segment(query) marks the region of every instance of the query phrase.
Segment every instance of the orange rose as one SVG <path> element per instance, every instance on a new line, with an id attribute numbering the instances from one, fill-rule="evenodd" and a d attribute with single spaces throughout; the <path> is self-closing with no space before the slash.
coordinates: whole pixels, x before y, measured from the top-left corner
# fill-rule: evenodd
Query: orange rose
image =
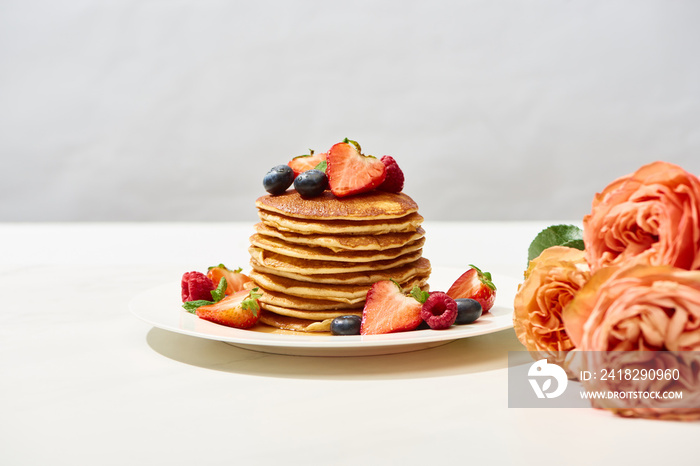
<path id="1" fill-rule="evenodd" d="M 640 265 L 626 268 L 616 267 L 605 268 L 592 276 L 563 313 L 563 319 L 566 331 L 578 349 L 585 351 L 628 351 L 645 350 L 700 351 L 700 271 L 690 271 L 664 266 L 649 266 Z"/>
<path id="2" fill-rule="evenodd" d="M 555 246 L 544 250 L 538 257 L 531 261 L 525 275 L 527 279 L 519 286 L 514 302 L 514 326 L 518 339 L 530 352 L 551 353 L 571 350 L 575 346 L 566 333 L 562 320 L 562 311 L 572 300 L 579 289 L 586 283 L 590 275 L 588 266 L 585 261 L 584 252 L 573 248 Z"/>
<path id="3" fill-rule="evenodd" d="M 593 273 L 608 265 L 636 264 L 667 265 L 690 270 L 700 269 L 700 179 L 675 165 L 664 162 L 655 162 L 642 167 L 634 173 L 617 179 L 595 196 L 590 214 L 584 217 L 584 241 L 587 260 Z"/>
<path id="4" fill-rule="evenodd" d="M 594 274 L 563 311 L 564 328 L 589 368 L 599 374 L 602 368 L 616 369 L 641 368 L 644 361 L 640 361 L 640 351 L 675 351 L 664 355 L 668 360 L 653 359 L 654 368 L 678 368 L 682 376 L 679 380 L 664 381 L 656 380 L 608 381 L 594 380 L 583 383 L 588 390 L 628 390 L 683 391 L 683 400 L 594 400 L 594 406 L 609 409 L 624 416 L 654 417 L 674 419 L 700 419 L 700 305 L 700 271 L 689 271 L 667 266 L 636 265 L 631 267 L 607 267 Z"/>

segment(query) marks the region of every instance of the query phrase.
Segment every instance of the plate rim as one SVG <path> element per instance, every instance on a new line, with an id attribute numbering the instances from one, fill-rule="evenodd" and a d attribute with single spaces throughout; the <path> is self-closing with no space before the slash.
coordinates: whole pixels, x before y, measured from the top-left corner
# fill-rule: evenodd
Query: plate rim
<path id="1" fill-rule="evenodd" d="M 173 289 L 179 289 L 171 282 L 162 284 L 143 291 L 134 296 L 129 303 L 129 310 L 137 318 L 157 328 L 194 337 L 243 345 L 280 348 L 331 349 L 366 349 L 376 347 L 411 345 L 417 345 L 443 341 L 447 342 L 506 330 L 513 327 L 513 315 L 512 298 L 508 307 L 501 302 L 511 297 L 511 293 L 504 292 L 503 289 L 518 282 L 515 278 L 493 272 L 494 282 L 498 284 L 500 293 L 496 298 L 497 307 L 506 311 L 495 316 L 499 319 L 496 323 L 487 323 L 485 328 L 477 330 L 478 325 L 453 326 L 443 330 L 418 330 L 378 335 L 352 335 L 348 336 L 326 335 L 297 335 L 266 333 L 228 327 L 206 321 L 180 308 L 179 319 L 190 319 L 201 327 L 212 329 L 219 332 L 205 332 L 179 327 L 158 319 L 153 319 L 139 310 L 142 301 L 160 295 L 171 294 Z M 433 273 L 457 273 L 461 275 L 465 271 L 455 267 L 433 267 Z"/>

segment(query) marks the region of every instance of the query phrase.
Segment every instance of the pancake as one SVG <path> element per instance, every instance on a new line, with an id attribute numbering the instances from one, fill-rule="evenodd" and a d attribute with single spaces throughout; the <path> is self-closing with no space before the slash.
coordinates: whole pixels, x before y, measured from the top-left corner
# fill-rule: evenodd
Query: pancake
<path id="1" fill-rule="evenodd" d="M 328 319 L 321 321 L 317 321 L 285 316 L 270 312 L 262 308 L 260 316 L 260 322 L 275 328 L 300 332 L 329 332 L 332 320 L 333 319 Z"/>
<path id="2" fill-rule="evenodd" d="M 371 285 L 337 285 L 321 284 L 299 281 L 274 275 L 267 274 L 254 271 L 250 273 L 250 277 L 257 285 L 266 290 L 274 291 L 288 295 L 304 298 L 321 299 L 352 304 L 363 302 Z M 413 277 L 400 285 L 408 292 L 416 285 L 420 287 L 425 285 L 429 275 L 423 275 L 425 276 Z"/>
<path id="3" fill-rule="evenodd" d="M 347 220 L 333 220 L 308 222 L 308 220 L 294 218 L 259 209 L 258 214 L 262 222 L 267 225 L 282 231 L 303 234 L 348 235 L 367 235 L 395 233 L 415 232 L 420 226 L 423 221 L 423 217 L 415 212 L 399 218 L 380 220 L 353 221 Z"/>
<path id="4" fill-rule="evenodd" d="M 288 243 L 327 248 L 335 252 L 339 251 L 350 250 L 356 251 L 379 250 L 401 247 L 424 236 L 425 232 L 420 226 L 415 231 L 403 233 L 394 233 L 374 235 L 334 235 L 312 234 L 302 234 L 279 230 L 271 227 L 259 221 L 255 226 L 256 232 L 261 235 L 278 238 Z"/>
<path id="5" fill-rule="evenodd" d="M 279 315 L 298 318 L 306 320 L 313 320 L 318 321 L 328 319 L 333 319 L 333 318 L 345 315 L 362 315 L 362 309 L 354 310 L 318 311 L 309 311 L 286 308 L 265 303 L 261 303 L 260 307 L 266 310 Z"/>
<path id="6" fill-rule="evenodd" d="M 262 295 L 259 299 L 260 304 L 269 304 L 275 306 L 293 309 L 309 311 L 324 311 L 358 309 L 362 310 L 363 306 L 363 302 L 351 304 L 321 299 L 302 298 L 285 294 L 281 292 L 271 291 L 259 286 L 250 281 L 246 286 L 247 289 L 257 286 L 261 289 Z"/>
<path id="7" fill-rule="evenodd" d="M 250 261 L 253 270 L 301 281 L 316 283 L 357 285 L 370 285 L 378 281 L 392 278 L 399 282 L 403 282 L 415 276 L 429 274 L 431 271 L 430 261 L 425 258 L 421 258 L 416 261 L 398 267 L 377 271 L 356 272 L 337 274 L 300 274 L 283 271 L 263 266 L 253 259 Z"/>
<path id="8" fill-rule="evenodd" d="M 290 257 L 251 246 L 249 250 L 250 255 L 256 262 L 266 267 L 285 272 L 300 274 L 332 274 L 384 270 L 400 266 L 418 260 L 422 254 L 422 249 L 405 254 L 394 259 L 371 262 L 347 262 L 305 259 Z"/>
<path id="9" fill-rule="evenodd" d="M 269 195 L 263 196 L 256 200 L 256 205 L 259 209 L 299 219 L 322 220 L 346 220 L 357 221 L 399 218 L 418 211 L 418 205 L 407 195 L 403 193 L 390 193 L 377 190 L 343 198 L 338 198 L 327 190 L 319 196 L 309 199 L 303 199 L 294 189 L 279 195 Z"/>
<path id="10" fill-rule="evenodd" d="M 394 259 L 409 252 L 413 252 L 422 248 L 425 242 L 425 238 L 423 237 L 402 247 L 394 248 L 378 251 L 345 251 L 335 252 L 326 248 L 291 244 L 279 239 L 257 234 L 250 236 L 250 241 L 252 245 L 268 251 L 291 257 L 313 260 L 352 262 L 369 262 Z"/>

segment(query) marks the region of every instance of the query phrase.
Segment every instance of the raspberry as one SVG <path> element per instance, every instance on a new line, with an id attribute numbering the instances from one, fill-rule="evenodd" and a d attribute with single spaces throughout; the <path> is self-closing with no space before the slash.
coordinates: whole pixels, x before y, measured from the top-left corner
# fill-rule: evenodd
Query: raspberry
<path id="1" fill-rule="evenodd" d="M 188 272 L 183 275 L 181 283 L 182 295 L 182 302 L 201 300 L 211 301 L 212 299 L 211 291 L 216 288 L 213 283 L 212 280 L 202 273 L 194 271 L 192 272 Z"/>
<path id="2" fill-rule="evenodd" d="M 431 294 L 423 305 L 421 311 L 421 318 L 433 329 L 445 329 L 449 327 L 455 322 L 457 315 L 457 303 L 445 293 L 441 292 L 435 292 Z"/>
<path id="3" fill-rule="evenodd" d="M 404 174 L 393 157 L 386 155 L 381 158 L 381 160 L 386 167 L 386 177 L 384 181 L 377 189 L 388 192 L 398 193 L 402 191 L 404 184 Z"/>

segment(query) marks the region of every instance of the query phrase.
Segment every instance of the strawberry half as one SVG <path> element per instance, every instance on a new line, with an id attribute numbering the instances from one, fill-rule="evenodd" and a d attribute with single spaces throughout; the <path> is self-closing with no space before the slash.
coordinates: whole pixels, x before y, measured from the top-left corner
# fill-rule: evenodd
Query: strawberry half
<path id="1" fill-rule="evenodd" d="M 258 287 L 251 290 L 242 290 L 230 295 L 215 303 L 201 306 L 196 309 L 196 315 L 201 318 L 218 324 L 241 329 L 246 329 L 251 327 L 258 322 L 260 315 L 260 309 L 258 299 L 261 295 L 258 291 Z"/>
<path id="2" fill-rule="evenodd" d="M 381 185 L 386 177 L 386 167 L 382 161 L 372 156 L 366 156 L 362 154 L 359 144 L 346 138 L 342 143 L 335 144 L 327 154 L 327 173 L 331 192 L 338 198 L 369 191 Z"/>
<path id="3" fill-rule="evenodd" d="M 218 286 L 221 279 L 225 278 L 227 283 L 227 287 L 225 291 L 226 296 L 244 289 L 244 284 L 251 281 L 249 277 L 241 272 L 241 268 L 234 270 L 229 270 L 224 264 L 220 264 L 217 266 L 213 266 L 208 268 L 207 276 L 213 283 L 215 287 Z"/>
<path id="4" fill-rule="evenodd" d="M 492 281 L 491 273 L 483 272 L 478 268 L 470 264 L 471 268 L 459 277 L 447 291 L 447 295 L 454 299 L 466 298 L 478 301 L 481 305 L 484 312 L 488 312 L 494 305 L 496 294 L 496 287 Z"/>
<path id="5" fill-rule="evenodd" d="M 405 295 L 400 285 L 392 280 L 384 280 L 375 283 L 368 292 L 365 305 L 363 310 L 360 333 L 361 335 L 382 334 L 414 330 L 422 321 L 421 315 L 422 303 L 411 295 Z"/>
<path id="6" fill-rule="evenodd" d="M 310 154 L 298 156 L 293 158 L 289 163 L 288 161 L 288 166 L 292 168 L 295 177 L 304 172 L 313 169 L 320 163 L 327 160 L 326 159 L 327 154 L 325 153 L 314 154 L 314 150 L 310 150 Z"/>

